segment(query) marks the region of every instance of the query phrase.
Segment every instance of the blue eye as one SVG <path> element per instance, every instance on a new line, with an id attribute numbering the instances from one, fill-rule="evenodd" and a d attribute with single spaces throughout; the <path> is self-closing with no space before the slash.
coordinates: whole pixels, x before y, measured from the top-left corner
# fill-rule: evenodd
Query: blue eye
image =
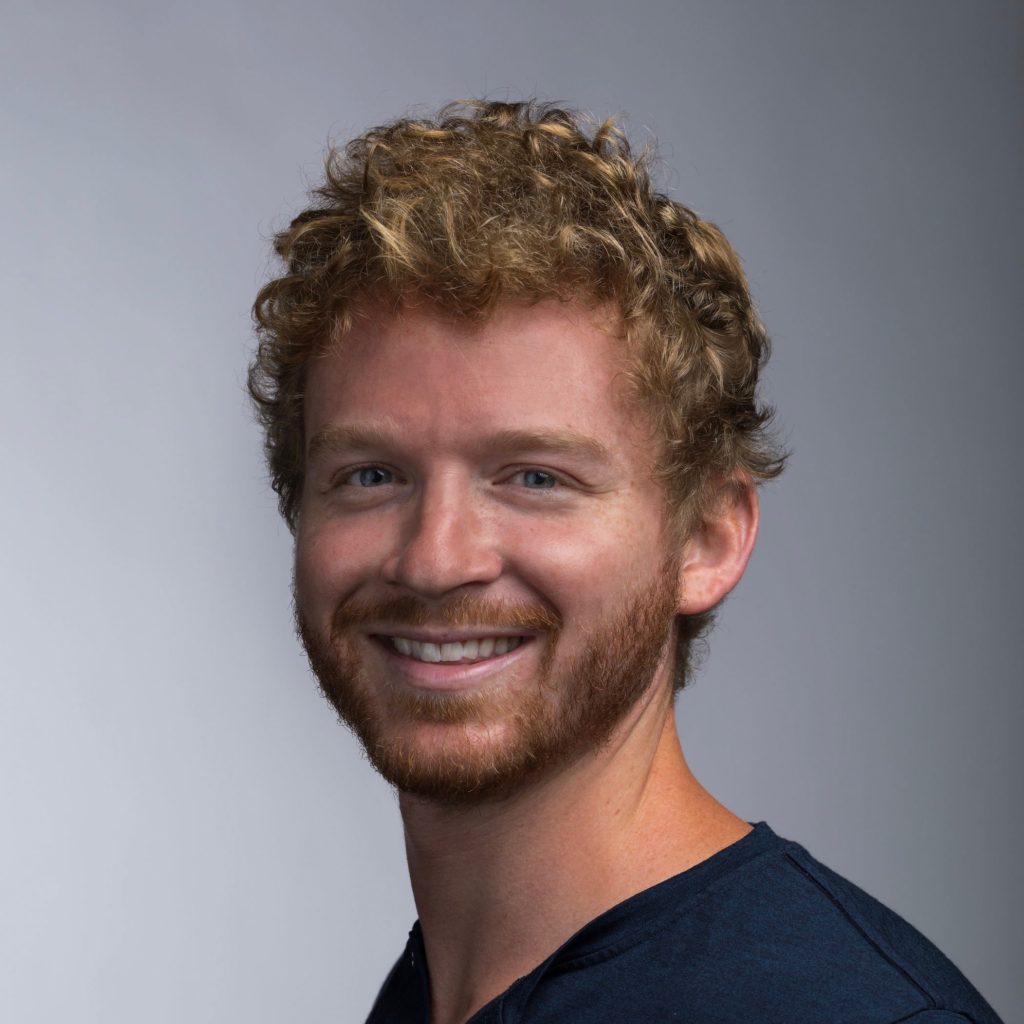
<path id="1" fill-rule="evenodd" d="M 523 482 L 526 487 L 530 489 L 551 489 L 556 485 L 557 481 L 553 475 L 544 471 L 538 470 L 525 470 L 522 474 Z"/>
<path id="2" fill-rule="evenodd" d="M 354 471 L 348 479 L 348 482 L 360 487 L 370 488 L 379 486 L 393 482 L 393 475 L 390 470 L 377 466 L 367 466 Z"/>

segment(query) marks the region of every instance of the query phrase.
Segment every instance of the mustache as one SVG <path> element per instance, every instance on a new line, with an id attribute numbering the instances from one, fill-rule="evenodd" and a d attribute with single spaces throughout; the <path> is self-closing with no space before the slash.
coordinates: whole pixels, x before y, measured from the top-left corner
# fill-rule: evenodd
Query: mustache
<path id="1" fill-rule="evenodd" d="M 370 602 L 347 600 L 338 605 L 332 620 L 332 633 L 339 635 L 357 626 L 372 623 L 385 622 L 390 625 L 425 626 L 433 625 L 491 627 L 505 630 L 518 629 L 531 632 L 544 632 L 556 635 L 562 630 L 562 618 L 556 610 L 539 603 L 527 603 L 462 595 L 440 604 L 427 602 L 408 593 Z"/>

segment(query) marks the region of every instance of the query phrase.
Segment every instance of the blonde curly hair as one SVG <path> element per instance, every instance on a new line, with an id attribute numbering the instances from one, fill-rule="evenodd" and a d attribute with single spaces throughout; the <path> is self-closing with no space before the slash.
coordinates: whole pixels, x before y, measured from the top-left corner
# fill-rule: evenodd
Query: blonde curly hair
<path id="1" fill-rule="evenodd" d="M 480 321 L 502 300 L 585 297 L 619 311 L 630 380 L 662 443 L 657 463 L 670 511 L 682 531 L 702 513 L 719 480 L 741 472 L 760 482 L 778 475 L 785 460 L 766 430 L 772 412 L 756 399 L 757 376 L 769 353 L 769 339 L 755 312 L 739 258 L 719 229 L 652 187 L 647 152 L 635 156 L 614 119 L 595 125 L 578 113 L 536 103 L 465 101 L 445 106 L 434 119 L 398 119 L 327 153 L 324 181 L 311 192 L 312 204 L 274 238 L 287 272 L 261 288 L 253 308 L 259 342 L 247 383 L 265 433 L 266 454 L 281 513 L 292 530 L 297 524 L 304 471 L 303 394 L 308 359 L 349 327 L 357 304 L 370 298 L 398 305 L 414 296 L 434 302 L 450 316 Z"/>

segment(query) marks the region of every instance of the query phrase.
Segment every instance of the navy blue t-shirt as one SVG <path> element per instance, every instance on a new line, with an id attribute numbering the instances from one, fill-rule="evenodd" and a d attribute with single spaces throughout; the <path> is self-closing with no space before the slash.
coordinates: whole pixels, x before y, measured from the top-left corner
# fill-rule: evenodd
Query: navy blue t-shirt
<path id="1" fill-rule="evenodd" d="M 745 837 L 700 864 L 618 904 L 582 928 L 544 962 L 475 1014 L 470 1024 L 617 1024 L 676 1021 L 685 1024 L 998 1024 L 1000 1019 L 954 965 L 915 929 L 877 901 L 812 858 L 801 846 L 780 838 L 762 822 Z M 422 937 L 416 924 L 405 951 L 389 975 L 368 1018 L 368 1024 L 429 1024 L 429 985 Z"/>

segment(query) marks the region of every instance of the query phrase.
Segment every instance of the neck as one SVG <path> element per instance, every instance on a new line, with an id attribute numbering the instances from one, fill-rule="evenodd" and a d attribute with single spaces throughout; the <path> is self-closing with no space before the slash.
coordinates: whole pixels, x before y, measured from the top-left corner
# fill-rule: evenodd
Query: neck
<path id="1" fill-rule="evenodd" d="M 459 1024 L 535 967 L 591 919 L 630 896 L 695 865 L 746 834 L 750 827 L 712 798 L 690 773 L 678 741 L 671 701 L 662 687 L 640 705 L 608 744 L 559 773 L 505 800 L 472 807 L 443 807 L 403 795 L 401 801 L 410 874 L 430 969 L 432 1024 Z"/>

